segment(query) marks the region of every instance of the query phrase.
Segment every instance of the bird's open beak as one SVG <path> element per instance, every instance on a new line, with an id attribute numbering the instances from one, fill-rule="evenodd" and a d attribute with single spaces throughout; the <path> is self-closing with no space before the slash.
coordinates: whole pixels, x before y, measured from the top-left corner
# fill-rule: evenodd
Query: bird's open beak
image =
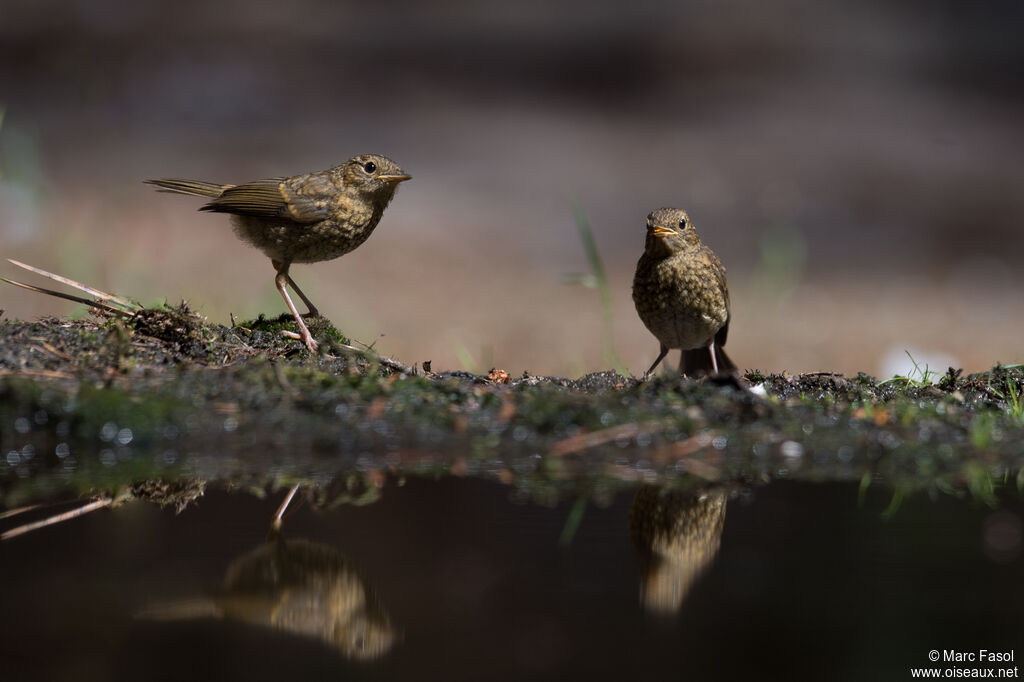
<path id="1" fill-rule="evenodd" d="M 382 175 L 378 176 L 378 180 L 383 182 L 394 183 L 396 184 L 401 182 L 406 181 L 412 178 L 412 176 L 407 174 L 397 174 L 393 175 Z"/>
<path id="2" fill-rule="evenodd" d="M 678 234 L 676 230 L 659 225 L 655 225 L 653 228 L 653 234 L 655 237 L 664 238 L 677 235 Z"/>

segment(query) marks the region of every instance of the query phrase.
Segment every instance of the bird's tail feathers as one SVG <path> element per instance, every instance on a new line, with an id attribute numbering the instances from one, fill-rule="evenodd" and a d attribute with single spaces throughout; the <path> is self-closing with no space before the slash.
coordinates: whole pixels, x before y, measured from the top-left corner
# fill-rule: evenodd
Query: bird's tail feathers
<path id="1" fill-rule="evenodd" d="M 156 180 L 146 180 L 144 183 L 154 185 L 159 188 L 158 191 L 214 198 L 218 197 L 231 185 L 223 185 L 201 181 L 181 179 L 160 179 Z"/>
<path id="2" fill-rule="evenodd" d="M 709 376 L 713 374 L 713 369 L 711 359 L 711 350 L 707 347 L 683 351 L 681 361 L 681 373 L 692 378 L 698 378 L 704 376 Z M 714 350 L 719 375 L 738 375 L 738 368 L 727 355 L 724 350 L 716 344 Z"/>
<path id="3" fill-rule="evenodd" d="M 134 614 L 136 619 L 156 621 L 173 621 L 190 620 L 206 618 L 223 618 L 223 611 L 212 599 L 199 597 L 159 603 L 152 603 L 146 605 Z"/>

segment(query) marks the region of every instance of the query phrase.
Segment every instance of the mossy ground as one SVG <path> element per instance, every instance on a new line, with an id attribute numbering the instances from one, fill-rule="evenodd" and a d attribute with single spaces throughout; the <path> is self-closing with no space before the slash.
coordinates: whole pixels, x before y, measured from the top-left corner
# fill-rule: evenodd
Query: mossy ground
<path id="1" fill-rule="evenodd" d="M 744 381 L 754 388 L 658 376 L 647 383 L 609 371 L 572 379 L 504 373 L 426 372 L 361 351 L 325 321 L 312 326 L 322 351 L 314 356 L 280 331 L 295 329 L 287 315 L 226 326 L 206 323 L 183 304 L 142 311 L 131 316 L 79 320 L 3 321 L 0 328 L 0 501 L 7 507 L 29 500 L 99 490 L 146 496 L 146 491 L 197 479 L 258 490 L 302 481 L 317 486 L 324 502 L 365 500 L 386 476 L 455 474 L 496 478 L 513 485 L 516 494 L 543 501 L 566 496 L 605 496 L 641 482 L 750 485 L 778 478 L 881 481 L 898 488 L 968 494 L 990 502 L 998 485 L 1017 485 L 1024 445 L 1023 367 L 1002 367 L 966 377 L 952 369 L 935 384 L 910 379 L 879 381 L 866 375 L 748 373 Z"/>

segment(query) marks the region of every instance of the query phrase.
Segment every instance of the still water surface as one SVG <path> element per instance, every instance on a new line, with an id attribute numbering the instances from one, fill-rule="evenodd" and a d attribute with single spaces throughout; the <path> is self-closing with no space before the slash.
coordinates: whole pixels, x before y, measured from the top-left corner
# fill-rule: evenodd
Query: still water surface
<path id="1" fill-rule="evenodd" d="M 513 502 L 509 488 L 493 482 L 452 478 L 388 483 L 378 503 L 322 510 L 303 503 L 287 517 L 282 538 L 267 542 L 268 523 L 283 495 L 265 499 L 213 489 L 182 514 L 137 502 L 29 534 L 0 545 L 0 657 L 7 680 L 360 679 L 447 679 L 903 680 L 936 649 L 1024 651 L 1024 562 L 1020 555 L 1024 504 L 1016 493 L 1002 495 L 1000 510 L 952 497 L 909 496 L 889 518 L 883 517 L 891 493 L 874 486 L 860 503 L 857 484 L 777 482 L 761 487 L 665 496 L 652 489 L 617 497 L 605 508 L 588 505 L 570 543 L 560 542 L 574 501 L 548 507 Z"/>

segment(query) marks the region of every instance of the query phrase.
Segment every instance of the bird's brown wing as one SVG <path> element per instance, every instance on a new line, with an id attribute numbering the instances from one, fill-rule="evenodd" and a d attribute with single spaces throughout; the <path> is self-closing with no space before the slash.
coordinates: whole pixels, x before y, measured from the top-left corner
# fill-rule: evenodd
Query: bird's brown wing
<path id="1" fill-rule="evenodd" d="M 727 340 L 729 324 L 730 320 L 728 318 L 725 323 L 718 331 L 715 336 L 715 343 L 716 347 L 721 348 L 724 346 Z"/>
<path id="2" fill-rule="evenodd" d="M 731 311 L 728 288 L 726 281 L 724 266 L 723 268 L 720 263 L 717 269 L 717 277 L 723 292 L 725 299 L 727 317 L 725 322 L 715 335 L 715 342 L 714 351 L 717 364 L 720 374 L 735 375 L 739 374 L 738 368 L 732 360 L 726 354 L 724 350 L 724 346 L 727 340 L 729 327 L 731 319 Z"/>
<path id="3" fill-rule="evenodd" d="M 327 203 L 318 197 L 316 193 L 306 191 L 308 183 L 296 182 L 299 178 L 272 178 L 242 184 L 226 188 L 221 195 L 203 206 L 200 210 L 267 218 L 284 218 L 301 223 L 315 223 L 328 217 Z"/>
<path id="4" fill-rule="evenodd" d="M 681 351 L 681 373 L 691 377 L 698 377 L 712 374 L 712 363 L 711 352 L 714 352 L 719 375 L 738 375 L 738 368 L 725 352 L 723 348 L 727 341 L 729 325 L 731 320 L 730 302 L 725 269 L 715 255 L 705 247 L 704 253 L 716 282 L 724 297 L 727 315 L 725 322 L 714 336 L 714 351 L 707 348 L 699 348 Z"/>
<path id="5" fill-rule="evenodd" d="M 719 259 L 708 249 L 708 254 L 714 267 L 714 272 L 717 283 L 724 297 L 727 317 L 725 322 L 715 335 L 715 347 L 722 348 L 727 340 L 729 324 L 731 317 L 731 310 L 729 293 L 726 276 L 726 272 Z"/>

